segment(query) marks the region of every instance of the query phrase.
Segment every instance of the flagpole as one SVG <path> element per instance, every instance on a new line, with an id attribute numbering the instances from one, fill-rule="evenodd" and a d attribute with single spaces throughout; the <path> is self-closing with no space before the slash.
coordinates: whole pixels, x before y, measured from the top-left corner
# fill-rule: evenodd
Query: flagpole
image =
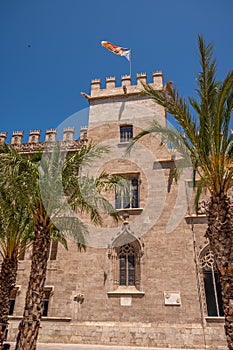
<path id="1" fill-rule="evenodd" d="M 132 70 L 131 57 L 131 48 L 130 50 L 130 57 L 129 61 L 130 67 L 130 79 L 132 85 Z"/>

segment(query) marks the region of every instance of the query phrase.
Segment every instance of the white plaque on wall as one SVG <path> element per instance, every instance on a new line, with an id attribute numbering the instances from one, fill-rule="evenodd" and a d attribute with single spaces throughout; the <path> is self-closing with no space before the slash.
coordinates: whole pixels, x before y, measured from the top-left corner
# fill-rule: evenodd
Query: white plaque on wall
<path id="1" fill-rule="evenodd" d="M 180 292 L 164 292 L 164 299 L 165 305 L 181 305 L 181 301 Z"/>
<path id="2" fill-rule="evenodd" d="M 132 297 L 121 297 L 120 300 L 120 305 L 123 306 L 131 306 L 132 304 Z"/>

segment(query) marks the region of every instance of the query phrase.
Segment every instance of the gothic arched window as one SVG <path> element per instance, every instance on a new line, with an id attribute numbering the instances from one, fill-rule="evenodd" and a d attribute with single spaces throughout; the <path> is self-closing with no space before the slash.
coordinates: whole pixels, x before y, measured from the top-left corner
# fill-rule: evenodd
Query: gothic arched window
<path id="1" fill-rule="evenodd" d="M 137 238 L 130 234 L 122 234 L 115 240 L 112 247 L 109 252 L 109 258 L 110 256 L 112 261 L 113 281 L 113 285 L 116 287 L 122 287 L 120 286 L 130 287 L 134 286 L 136 289 L 140 290 L 140 283 L 141 275 L 140 263 L 143 252 L 142 246 L 140 242 Z"/>
<path id="2" fill-rule="evenodd" d="M 201 254 L 200 263 L 202 271 L 204 289 L 205 293 L 207 315 L 210 316 L 218 316 L 216 317 L 224 316 L 222 299 L 221 292 L 221 288 L 219 280 L 219 275 L 216 269 L 213 252 L 209 249 L 206 249 L 202 255 Z"/>

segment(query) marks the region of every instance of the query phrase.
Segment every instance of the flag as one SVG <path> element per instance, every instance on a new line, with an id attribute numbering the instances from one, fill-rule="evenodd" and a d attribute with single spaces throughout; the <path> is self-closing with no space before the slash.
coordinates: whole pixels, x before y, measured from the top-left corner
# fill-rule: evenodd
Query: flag
<path id="1" fill-rule="evenodd" d="M 107 41 L 102 41 L 101 44 L 103 47 L 116 54 L 120 56 L 124 56 L 130 63 L 131 57 L 131 50 L 127 48 L 125 48 L 118 46 L 114 45 L 111 43 Z"/>

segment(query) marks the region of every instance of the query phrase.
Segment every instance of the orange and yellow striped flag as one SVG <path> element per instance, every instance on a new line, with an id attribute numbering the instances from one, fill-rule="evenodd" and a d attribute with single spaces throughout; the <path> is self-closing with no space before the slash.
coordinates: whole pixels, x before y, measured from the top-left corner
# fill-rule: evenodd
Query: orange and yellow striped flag
<path id="1" fill-rule="evenodd" d="M 102 46 L 117 55 L 126 57 L 126 58 L 129 62 L 131 58 L 131 50 L 127 48 L 125 48 L 118 46 L 114 45 L 110 42 L 106 41 L 102 41 L 101 44 Z"/>

